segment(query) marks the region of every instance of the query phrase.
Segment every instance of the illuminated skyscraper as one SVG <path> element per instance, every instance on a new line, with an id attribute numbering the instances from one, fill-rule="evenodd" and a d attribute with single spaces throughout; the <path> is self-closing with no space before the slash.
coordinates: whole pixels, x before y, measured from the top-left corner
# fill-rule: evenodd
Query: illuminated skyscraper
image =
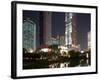
<path id="1" fill-rule="evenodd" d="M 26 20 L 24 20 L 23 27 L 23 48 L 27 49 L 27 50 L 31 49 L 35 50 L 36 48 L 36 24 L 32 21 L 28 19 Z"/>
<path id="2" fill-rule="evenodd" d="M 76 32 L 77 34 L 76 29 L 76 21 L 75 14 L 71 13 L 65 13 L 65 28 L 66 26 L 65 31 L 65 45 L 69 48 L 78 46 L 77 45 L 77 36 Z"/>

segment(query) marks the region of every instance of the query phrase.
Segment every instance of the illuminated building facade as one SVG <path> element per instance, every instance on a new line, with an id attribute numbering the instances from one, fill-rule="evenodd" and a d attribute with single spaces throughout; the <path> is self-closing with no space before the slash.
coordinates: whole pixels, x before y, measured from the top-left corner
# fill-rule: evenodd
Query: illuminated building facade
<path id="1" fill-rule="evenodd" d="M 51 27 L 52 23 L 51 22 L 52 16 L 51 12 L 41 12 L 43 11 L 38 12 L 25 11 L 23 12 L 24 14 L 23 18 L 24 16 L 23 23 L 23 48 L 27 49 L 27 50 L 31 49 L 35 51 L 39 46 L 45 44 L 49 45 L 49 44 L 51 37 Z M 32 14 L 33 17 L 28 16 L 30 15 L 27 16 L 27 14 Z"/>
<path id="2" fill-rule="evenodd" d="M 23 27 L 23 48 L 27 49 L 27 50 L 31 49 L 34 50 L 36 49 L 36 23 L 28 19 L 26 20 L 24 20 Z"/>
<path id="3" fill-rule="evenodd" d="M 76 25 L 76 19 L 75 14 L 71 13 L 65 13 L 65 28 L 66 26 L 65 31 L 65 45 L 69 48 L 78 46 L 77 45 L 77 38 Z"/>
<path id="4" fill-rule="evenodd" d="M 64 36 L 60 36 L 59 43 L 59 44 L 64 46 L 65 44 L 65 37 Z"/>
<path id="5" fill-rule="evenodd" d="M 59 44 L 60 45 L 64 46 L 65 44 L 65 36 L 61 35 L 63 36 L 57 35 L 56 39 L 58 40 Z"/>
<path id="6" fill-rule="evenodd" d="M 88 35 L 88 49 L 92 48 L 91 47 L 91 33 L 89 31 L 87 35 Z"/>

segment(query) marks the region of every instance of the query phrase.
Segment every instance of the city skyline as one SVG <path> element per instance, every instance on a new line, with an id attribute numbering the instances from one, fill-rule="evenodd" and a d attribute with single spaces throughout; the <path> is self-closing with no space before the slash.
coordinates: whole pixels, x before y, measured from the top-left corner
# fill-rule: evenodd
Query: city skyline
<path id="1" fill-rule="evenodd" d="M 88 44 L 87 39 L 87 34 L 90 30 L 90 14 L 76 13 L 74 14 L 76 14 L 75 18 L 76 16 L 76 20 L 75 23 L 76 21 L 77 31 L 77 40 L 78 44 L 80 44 L 81 49 L 86 49 L 87 47 L 87 42 Z M 57 35 L 61 36 L 65 36 L 65 13 L 63 12 L 52 12 L 52 23 L 51 21 L 52 25 L 52 31 L 51 29 L 52 33 L 51 31 L 52 35 L 52 36 L 56 37 Z M 38 19 L 36 20 L 39 21 L 39 17 L 42 16 L 38 14 L 41 14 L 39 12 L 41 11 L 23 11 L 23 19 L 29 18 L 34 21 L 34 19 Z"/>

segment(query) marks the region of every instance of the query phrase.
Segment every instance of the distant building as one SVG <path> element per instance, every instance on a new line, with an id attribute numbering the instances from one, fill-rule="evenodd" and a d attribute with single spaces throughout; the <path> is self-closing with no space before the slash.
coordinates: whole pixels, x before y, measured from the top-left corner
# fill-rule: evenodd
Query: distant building
<path id="1" fill-rule="evenodd" d="M 57 35 L 56 39 L 59 41 L 59 45 L 63 45 L 64 47 L 65 43 L 65 36 L 61 36 Z"/>
<path id="2" fill-rule="evenodd" d="M 23 26 L 23 48 L 27 49 L 28 50 L 32 49 L 33 50 L 37 49 L 36 48 L 36 23 L 28 19 L 26 19 L 25 21 L 24 19 Z"/>
<path id="3" fill-rule="evenodd" d="M 76 24 L 76 19 L 75 14 L 71 13 L 65 13 L 65 28 L 66 26 L 65 31 L 65 44 L 68 48 L 72 48 L 73 46 L 73 48 L 77 47 L 77 37 Z"/>
<path id="4" fill-rule="evenodd" d="M 48 45 L 59 45 L 59 40 L 57 38 L 53 37 L 52 36 L 48 42 Z"/>
<path id="5" fill-rule="evenodd" d="M 88 38 L 87 37 L 88 41 L 88 49 L 92 48 L 91 47 L 91 32 L 88 32 L 87 36 Z"/>
<path id="6" fill-rule="evenodd" d="M 59 44 L 61 45 L 65 45 L 65 37 L 64 36 L 60 36 L 60 39 Z"/>
<path id="7" fill-rule="evenodd" d="M 44 34 L 43 33 L 44 38 L 44 42 L 45 44 L 49 44 L 49 42 L 51 38 L 52 32 L 51 33 L 52 27 L 52 13 L 50 12 L 43 12 L 43 28 L 44 26 L 43 30 Z"/>

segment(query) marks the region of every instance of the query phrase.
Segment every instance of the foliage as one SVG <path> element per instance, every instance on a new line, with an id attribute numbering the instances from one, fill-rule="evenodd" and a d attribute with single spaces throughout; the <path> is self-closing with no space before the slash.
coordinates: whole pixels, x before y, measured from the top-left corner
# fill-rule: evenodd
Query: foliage
<path id="1" fill-rule="evenodd" d="M 77 52 L 73 50 L 69 51 L 68 54 L 69 54 L 71 58 L 76 58 L 77 56 L 77 59 L 80 55 L 80 52 Z"/>
<path id="2" fill-rule="evenodd" d="M 49 48 L 51 48 L 55 50 L 58 49 L 58 45 L 50 45 Z"/>

